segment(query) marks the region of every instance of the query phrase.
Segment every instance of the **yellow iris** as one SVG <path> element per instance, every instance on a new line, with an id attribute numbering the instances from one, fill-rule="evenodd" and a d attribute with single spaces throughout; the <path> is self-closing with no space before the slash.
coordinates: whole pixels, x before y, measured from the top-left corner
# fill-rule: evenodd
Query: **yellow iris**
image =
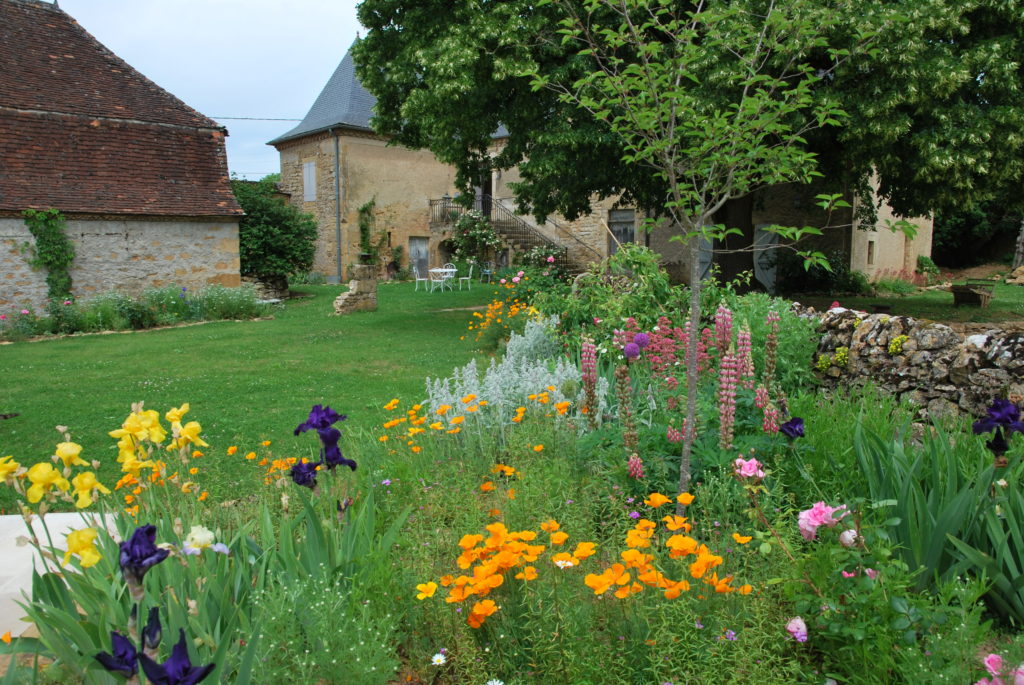
<path id="1" fill-rule="evenodd" d="M 110 437 L 121 438 L 129 434 L 138 441 L 148 440 L 155 443 L 161 443 L 166 437 L 166 432 L 159 422 L 159 414 L 154 410 L 133 411 L 125 420 L 120 429 L 109 432 Z"/>
<path id="2" fill-rule="evenodd" d="M 30 503 L 37 503 L 54 487 L 64 491 L 68 490 L 70 486 L 69 482 L 51 464 L 43 462 L 34 465 L 27 471 L 27 476 L 32 484 L 27 492 L 27 497 Z"/>
<path id="3" fill-rule="evenodd" d="M 7 456 L 0 459 L 0 481 L 5 481 L 13 477 L 14 474 L 19 470 L 21 466 L 18 462 L 14 461 L 12 456 Z"/>
<path id="4" fill-rule="evenodd" d="M 66 538 L 67 548 L 63 560 L 64 566 L 68 563 L 72 555 L 78 555 L 81 568 L 89 568 L 99 562 L 102 558 L 94 542 L 97 535 L 97 530 L 91 527 L 70 532 Z"/>
<path id="5" fill-rule="evenodd" d="M 76 496 L 78 497 L 76 504 L 76 508 L 84 508 L 89 506 L 94 502 L 93 495 L 94 491 L 98 490 L 104 494 L 109 494 L 110 490 L 101 484 L 96 478 L 94 472 L 84 472 L 74 477 L 71 482 Z"/>
<path id="6" fill-rule="evenodd" d="M 172 441 L 167 450 L 176 449 L 191 444 L 201 447 L 209 445 L 198 436 L 202 429 L 200 424 L 195 421 L 191 421 L 178 429 L 178 437 Z"/>
<path id="7" fill-rule="evenodd" d="M 87 462 L 81 459 L 79 455 L 82 449 L 81 445 L 71 442 L 62 442 L 57 445 L 55 454 L 63 463 L 66 468 L 75 465 L 84 466 L 88 466 Z"/>

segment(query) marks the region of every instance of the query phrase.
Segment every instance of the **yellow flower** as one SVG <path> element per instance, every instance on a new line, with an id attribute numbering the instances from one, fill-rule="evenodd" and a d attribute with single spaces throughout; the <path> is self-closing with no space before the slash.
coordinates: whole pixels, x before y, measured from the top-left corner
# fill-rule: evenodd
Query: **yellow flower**
<path id="1" fill-rule="evenodd" d="M 71 480 L 75 495 L 79 498 L 76 503 L 76 508 L 83 508 L 87 507 L 93 503 L 93 492 L 97 490 L 105 494 L 110 494 L 110 490 L 99 482 L 96 478 L 94 472 L 89 471 L 78 474 Z"/>
<path id="2" fill-rule="evenodd" d="M 55 454 L 63 463 L 66 468 L 75 465 L 84 466 L 88 466 L 87 462 L 81 459 L 79 455 L 82 449 L 81 445 L 71 442 L 62 442 L 57 445 Z"/>
<path id="3" fill-rule="evenodd" d="M 384 409 L 389 411 L 393 410 L 398 406 L 399 402 L 398 398 L 394 398 L 387 403 L 387 404 L 383 406 Z"/>
<path id="4" fill-rule="evenodd" d="M 246 461 L 247 460 L 253 460 L 257 457 L 255 452 L 248 452 L 245 456 Z"/>
<path id="5" fill-rule="evenodd" d="M 451 405 L 443 404 L 436 409 L 436 415 L 443 416 L 451 409 Z"/>
<path id="6" fill-rule="evenodd" d="M 456 425 L 460 424 L 465 420 L 465 416 L 456 416 L 451 419 L 450 422 L 451 425 Z"/>
<path id="7" fill-rule="evenodd" d="M 201 426 L 197 421 L 191 421 L 183 426 L 179 425 L 178 438 L 172 441 L 167 449 L 171 450 L 183 447 L 189 444 L 193 444 L 200 447 L 209 445 L 199 437 Z"/>
<path id="8" fill-rule="evenodd" d="M 5 481 L 12 478 L 21 467 L 20 463 L 13 461 L 13 456 L 7 456 L 0 459 L 0 481 Z"/>
<path id="9" fill-rule="evenodd" d="M 692 502 L 694 500 L 694 496 L 692 494 L 684 492 L 677 496 L 677 502 L 685 506 L 689 506 Z"/>
<path id="10" fill-rule="evenodd" d="M 517 579 L 528 581 L 536 579 L 538 574 L 536 568 L 532 566 L 525 566 L 522 572 L 516 574 L 515 577 Z"/>
<path id="11" fill-rule="evenodd" d="M 487 481 L 480 486 L 480 490 L 484 492 L 489 492 L 495 490 L 495 486 L 493 482 Z"/>
<path id="12" fill-rule="evenodd" d="M 132 476 L 137 479 L 142 468 L 155 468 L 156 464 L 151 460 L 142 461 L 137 458 L 133 452 L 128 457 L 122 460 L 122 471 Z"/>
<path id="13" fill-rule="evenodd" d="M 541 529 L 547 532 L 554 532 L 559 530 L 560 526 L 558 522 L 553 519 L 548 520 L 548 521 L 541 523 Z"/>
<path id="14" fill-rule="evenodd" d="M 172 424 L 181 422 L 181 418 L 189 411 L 189 403 L 185 403 L 179 408 L 171 408 L 165 415 L 165 419 Z"/>
<path id="15" fill-rule="evenodd" d="M 542 444 L 537 444 L 539 445 L 534 445 L 532 449 L 536 452 L 540 452 L 544 450 L 544 445 Z"/>
<path id="16" fill-rule="evenodd" d="M 138 441 L 147 440 L 156 443 L 162 442 L 166 436 L 166 432 L 159 422 L 159 414 L 155 410 L 133 411 L 124 421 L 122 428 L 109 432 L 110 437 L 121 438 L 129 434 Z"/>
<path id="17" fill-rule="evenodd" d="M 444 425 L 440 422 L 434 422 L 429 425 L 430 428 L 434 430 L 440 430 L 444 429 Z"/>
<path id="18" fill-rule="evenodd" d="M 587 558 L 595 554 L 595 543 L 591 542 L 580 542 L 573 553 L 573 557 L 574 557 L 580 560 Z"/>
<path id="19" fill-rule="evenodd" d="M 460 399 L 463 404 L 469 404 L 474 401 L 478 396 L 474 394 L 469 394 Z"/>
<path id="20" fill-rule="evenodd" d="M 99 562 L 102 558 L 94 543 L 97 533 L 96 528 L 90 527 L 70 532 L 66 539 L 67 548 L 63 560 L 65 566 L 73 554 L 78 556 L 82 568 L 88 568 Z"/>
<path id="21" fill-rule="evenodd" d="M 435 582 L 430 582 L 423 584 L 417 584 L 416 588 L 418 592 L 416 596 L 417 600 L 423 600 L 434 596 L 438 586 Z"/>
<path id="22" fill-rule="evenodd" d="M 227 455 L 230 456 L 234 455 L 237 451 L 238 447 L 234 445 L 227 447 Z"/>
<path id="23" fill-rule="evenodd" d="M 569 408 L 571 403 L 568 401 L 564 401 L 555 404 L 554 406 L 556 410 L 559 415 L 565 415 Z"/>
<path id="24" fill-rule="evenodd" d="M 551 533 L 550 539 L 551 543 L 555 545 L 561 545 L 568 539 L 569 535 L 561 531 Z"/>
<path id="25" fill-rule="evenodd" d="M 69 490 L 70 485 L 67 479 L 63 478 L 60 472 L 53 468 L 51 464 L 43 462 L 33 465 L 27 472 L 28 479 L 33 483 L 27 492 L 27 497 L 30 503 L 38 503 L 54 486 L 63 491 Z"/>
<path id="26" fill-rule="evenodd" d="M 732 536 L 735 542 L 739 544 L 746 544 L 752 540 L 752 536 L 743 536 L 736 532 Z"/>

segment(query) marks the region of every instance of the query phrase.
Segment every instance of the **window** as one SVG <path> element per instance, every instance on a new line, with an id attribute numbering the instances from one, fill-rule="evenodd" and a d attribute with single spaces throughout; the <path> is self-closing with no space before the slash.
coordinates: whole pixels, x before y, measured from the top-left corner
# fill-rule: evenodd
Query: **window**
<path id="1" fill-rule="evenodd" d="M 316 200 L 316 169 L 314 161 L 303 162 L 303 199 L 308 202 Z"/>
<path id="2" fill-rule="evenodd" d="M 873 265 L 875 261 L 875 241 L 869 240 L 867 244 L 867 265 Z"/>
<path id="3" fill-rule="evenodd" d="M 630 242 L 634 242 L 636 237 L 635 220 L 635 211 L 632 209 L 621 209 L 609 211 L 608 224 L 614 239 L 609 236 L 609 247 L 608 252 L 609 256 L 617 252 L 619 244 Z"/>

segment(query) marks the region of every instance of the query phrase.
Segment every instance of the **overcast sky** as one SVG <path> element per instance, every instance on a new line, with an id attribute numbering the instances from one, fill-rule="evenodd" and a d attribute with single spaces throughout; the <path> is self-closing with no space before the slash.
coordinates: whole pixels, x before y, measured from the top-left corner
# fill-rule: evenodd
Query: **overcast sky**
<path id="1" fill-rule="evenodd" d="M 297 121 L 242 121 L 223 118 L 238 117 L 302 119 L 357 35 L 358 23 L 355 16 L 355 0 L 134 0 L 59 0 L 59 6 L 96 38 L 133 67 L 190 106 L 228 127 L 227 150 L 230 171 L 251 180 L 279 170 L 278 153 L 265 143 L 295 126 Z"/>

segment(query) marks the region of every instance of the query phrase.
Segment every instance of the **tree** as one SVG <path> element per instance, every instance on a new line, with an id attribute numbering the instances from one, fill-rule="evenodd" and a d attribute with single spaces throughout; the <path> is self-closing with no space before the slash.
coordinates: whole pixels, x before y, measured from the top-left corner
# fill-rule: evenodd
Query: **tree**
<path id="1" fill-rule="evenodd" d="M 584 116 L 552 92 L 531 92 L 527 72 L 565 82 L 590 70 L 592 61 L 549 37 L 561 16 L 558 6 L 521 0 L 481 3 L 468 0 L 363 0 L 358 17 L 370 32 L 354 49 L 360 80 L 378 99 L 375 127 L 406 146 L 431 149 L 441 160 L 456 166 L 462 190 L 467 191 L 487 169 L 519 166 L 523 182 L 515 189 L 520 210 L 542 218 L 556 211 L 571 219 L 589 211 L 591 198 L 623 195 L 623 203 L 656 212 L 666 187 L 646 168 L 621 162 L 626 151 L 605 124 Z M 1024 158 L 1024 90 L 1019 55 L 1024 53 L 1024 24 L 1016 4 L 992 0 L 866 0 L 856 3 L 819 3 L 813 3 L 826 17 L 825 38 L 831 48 L 851 48 L 864 32 L 902 15 L 906 20 L 875 36 L 872 51 L 837 65 L 825 49 L 814 49 L 806 56 L 813 68 L 828 71 L 828 77 L 815 84 L 813 95 L 847 112 L 843 127 L 808 132 L 808 143 L 827 184 L 812 192 L 867 191 L 874 173 L 882 197 L 906 217 L 996 198 L 1021 198 Z M 501 124 L 508 130 L 507 146 L 494 160 L 489 159 L 490 136 Z M 749 207 L 732 208 L 743 199 L 730 201 L 719 218 L 749 223 Z M 571 3 L 579 12 L 583 0 Z"/>
<path id="2" fill-rule="evenodd" d="M 266 178 L 255 182 L 232 180 L 232 189 L 245 214 L 239 225 L 239 244 L 242 275 L 255 277 L 280 289 L 286 288 L 288 276 L 308 270 L 312 267 L 316 247 L 317 227 L 314 217 L 302 213 L 275 195 L 277 191 L 273 179 Z"/>

